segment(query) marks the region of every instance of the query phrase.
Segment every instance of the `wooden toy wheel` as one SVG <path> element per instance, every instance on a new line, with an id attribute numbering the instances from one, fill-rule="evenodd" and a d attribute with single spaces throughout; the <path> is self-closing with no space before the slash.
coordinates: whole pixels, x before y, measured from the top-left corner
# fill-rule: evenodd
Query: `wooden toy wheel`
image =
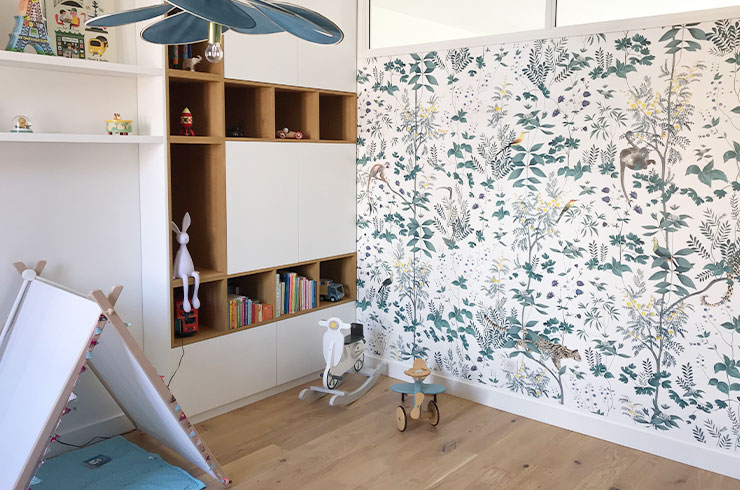
<path id="1" fill-rule="evenodd" d="M 429 421 L 432 426 L 437 426 L 440 420 L 440 416 L 439 409 L 435 401 L 430 401 L 427 408 L 428 412 Z"/>
<path id="2" fill-rule="evenodd" d="M 363 353 L 362 357 L 357 360 L 353 366 L 355 371 L 358 372 L 361 370 L 364 364 L 364 355 Z"/>
<path id="3" fill-rule="evenodd" d="M 403 406 L 399 405 L 395 412 L 397 428 L 401 432 L 405 431 L 407 426 L 407 421 L 406 412 Z"/>

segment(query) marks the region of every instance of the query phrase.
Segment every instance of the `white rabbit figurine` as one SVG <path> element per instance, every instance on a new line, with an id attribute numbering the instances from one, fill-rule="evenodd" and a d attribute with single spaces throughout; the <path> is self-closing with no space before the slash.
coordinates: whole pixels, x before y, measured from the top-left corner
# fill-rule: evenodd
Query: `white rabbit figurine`
<path id="1" fill-rule="evenodd" d="M 189 236 L 186 232 L 191 223 L 191 217 L 187 211 L 183 220 L 182 231 L 174 222 L 171 222 L 171 230 L 177 234 L 177 241 L 180 245 L 175 258 L 174 267 L 174 278 L 182 278 L 184 296 L 183 305 L 183 309 L 186 313 L 191 311 L 191 304 L 188 298 L 188 291 L 189 285 L 188 280 L 191 275 L 194 279 L 194 287 L 192 303 L 192 307 L 196 309 L 200 308 L 200 302 L 198 298 L 198 292 L 200 281 L 200 273 L 194 270 L 194 264 L 191 256 L 187 248 L 189 241 Z"/>

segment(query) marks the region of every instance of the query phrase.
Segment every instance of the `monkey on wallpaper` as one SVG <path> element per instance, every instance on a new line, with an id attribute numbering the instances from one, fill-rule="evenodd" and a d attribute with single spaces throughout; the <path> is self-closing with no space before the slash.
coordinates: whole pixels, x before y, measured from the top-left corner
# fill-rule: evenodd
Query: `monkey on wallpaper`
<path id="1" fill-rule="evenodd" d="M 650 150 L 646 147 L 640 148 L 633 141 L 633 133 L 628 131 L 625 136 L 631 147 L 623 149 L 620 153 L 620 177 L 623 194 L 631 206 L 631 201 L 625 186 L 625 175 L 627 167 L 633 171 L 645 170 L 648 166 L 657 163 L 652 159 L 648 159 Z"/>

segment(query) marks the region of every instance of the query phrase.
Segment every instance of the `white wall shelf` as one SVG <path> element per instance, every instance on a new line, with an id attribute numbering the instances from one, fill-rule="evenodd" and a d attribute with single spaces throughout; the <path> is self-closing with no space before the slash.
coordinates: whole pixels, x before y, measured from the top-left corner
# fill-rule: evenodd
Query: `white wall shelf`
<path id="1" fill-rule="evenodd" d="M 119 135 L 95 134 L 76 134 L 54 133 L 0 133 L 0 142 L 48 143 L 99 144 L 162 144 L 166 141 L 163 136 L 138 135 L 129 135 L 125 136 Z"/>
<path id="2" fill-rule="evenodd" d="M 130 78 L 139 78 L 161 76 L 165 75 L 161 68 L 153 68 L 134 65 L 67 58 L 7 51 L 0 51 L 0 67 L 6 67 L 74 73 L 80 74 Z"/>

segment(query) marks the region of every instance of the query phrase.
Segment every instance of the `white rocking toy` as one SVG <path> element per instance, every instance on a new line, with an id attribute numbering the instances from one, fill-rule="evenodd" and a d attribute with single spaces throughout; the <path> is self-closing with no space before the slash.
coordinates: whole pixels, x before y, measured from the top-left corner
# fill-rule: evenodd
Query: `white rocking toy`
<path id="1" fill-rule="evenodd" d="M 329 394 L 333 395 L 329 402 L 330 406 L 347 405 L 355 401 L 369 390 L 377 381 L 383 367 L 382 363 L 373 370 L 363 369 L 364 363 L 364 353 L 366 344 L 363 333 L 363 325 L 358 323 L 346 324 L 336 317 L 318 322 L 322 326 L 328 327 L 323 337 L 323 352 L 326 362 L 326 366 L 322 376 L 324 385 L 320 387 L 315 386 L 302 390 L 299 395 L 299 399 L 319 398 Z M 352 369 L 368 378 L 361 386 L 352 392 L 348 392 L 336 389 L 346 373 Z M 343 333 L 348 331 L 349 335 Z"/>
<path id="2" fill-rule="evenodd" d="M 192 276 L 194 280 L 194 287 L 192 301 L 192 308 L 198 309 L 200 306 L 200 302 L 198 298 L 198 292 L 200 281 L 199 272 L 195 271 L 192 258 L 187 248 L 189 241 L 189 236 L 186 232 L 192 222 L 190 216 L 187 211 L 183 219 L 182 230 L 179 229 L 175 222 L 171 222 L 171 228 L 173 232 L 177 234 L 177 241 L 180 245 L 175 257 L 174 268 L 174 278 L 178 278 L 182 279 L 184 296 L 183 303 L 183 310 L 187 313 L 191 311 L 191 304 L 188 293 L 189 285 L 189 277 Z"/>

